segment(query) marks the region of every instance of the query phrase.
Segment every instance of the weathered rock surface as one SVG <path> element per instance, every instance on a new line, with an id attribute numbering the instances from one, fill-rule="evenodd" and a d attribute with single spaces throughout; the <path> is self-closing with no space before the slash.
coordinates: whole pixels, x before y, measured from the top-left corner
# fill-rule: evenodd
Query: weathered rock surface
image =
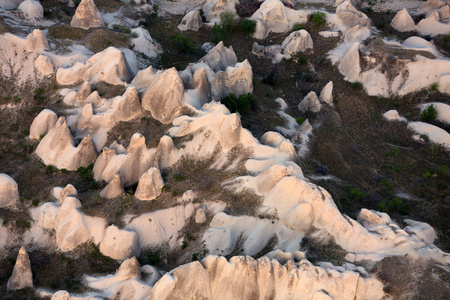
<path id="1" fill-rule="evenodd" d="M 184 105 L 184 85 L 178 73 L 175 68 L 171 68 L 155 76 L 155 77 L 142 96 L 142 108 L 150 111 L 153 118 L 154 118 L 165 124 L 171 123 L 173 119 L 181 113 L 181 109 Z"/>
<path id="2" fill-rule="evenodd" d="M 137 235 L 135 231 L 122 230 L 111 224 L 106 230 L 105 235 L 102 241 L 99 246 L 100 252 L 105 255 L 117 260 L 122 260 L 130 258 L 134 256 L 139 256 L 140 252 L 139 240 Z M 122 270 L 121 273 L 125 273 Z"/>
<path id="3" fill-rule="evenodd" d="M 93 0 L 82 0 L 78 6 L 74 15 L 71 22 L 71 26 L 81 28 L 86 30 L 90 28 L 100 27 L 104 26 L 104 21 L 102 17 Z"/>
<path id="4" fill-rule="evenodd" d="M 282 43 L 281 46 L 287 53 L 292 54 L 298 53 L 301 52 L 305 52 L 308 50 L 312 50 L 313 48 L 313 42 L 311 37 L 309 33 L 305 30 L 301 29 L 302 30 L 292 32 Z"/>
<path id="5" fill-rule="evenodd" d="M 48 109 L 44 109 L 39 113 L 33 121 L 30 127 L 30 133 L 29 137 L 32 139 L 41 139 L 41 136 L 43 136 L 47 134 L 53 127 L 57 121 L 58 119 L 57 114 L 52 111 Z"/>
<path id="6" fill-rule="evenodd" d="M 104 189 L 100 192 L 100 196 L 105 197 L 103 198 L 111 199 L 116 197 L 124 193 L 123 182 L 119 173 L 116 173 L 113 178 Z"/>
<path id="7" fill-rule="evenodd" d="M 19 199 L 19 195 L 18 186 L 14 179 L 12 179 L 9 175 L 1 173 L 0 174 L 0 208 L 9 207 L 14 206 Z"/>
<path id="8" fill-rule="evenodd" d="M 153 200 L 161 194 L 161 190 L 164 185 L 164 182 L 162 178 L 159 170 L 155 168 L 150 168 L 142 175 L 140 179 L 134 196 L 140 200 Z"/>
<path id="9" fill-rule="evenodd" d="M 316 113 L 320 111 L 321 107 L 320 101 L 315 92 L 309 92 L 300 103 L 298 106 L 298 109 L 303 112 L 308 112 L 308 111 Z"/>
<path id="10" fill-rule="evenodd" d="M 43 17 L 44 10 L 42 6 L 38 1 L 32 0 L 26 0 L 19 4 L 18 10 L 21 10 L 26 18 L 33 19 L 42 19 Z"/>
<path id="11" fill-rule="evenodd" d="M 199 11 L 191 11 L 185 15 L 181 21 L 181 23 L 176 27 L 180 30 L 183 31 L 190 30 L 194 31 L 198 31 L 203 24 L 202 18 L 201 17 Z"/>
<path id="12" fill-rule="evenodd" d="M 9 279 L 7 285 L 7 290 L 19 290 L 28 287 L 33 287 L 33 282 L 32 275 L 31 266 L 28 254 L 24 246 L 22 246 L 19 251 L 13 271 L 12 275 Z"/>
<path id="13" fill-rule="evenodd" d="M 414 31 L 415 29 L 415 23 L 411 16 L 406 9 L 407 8 L 403 8 L 402 10 L 398 12 L 392 20 L 391 22 L 391 26 L 397 30 L 401 32 Z"/>

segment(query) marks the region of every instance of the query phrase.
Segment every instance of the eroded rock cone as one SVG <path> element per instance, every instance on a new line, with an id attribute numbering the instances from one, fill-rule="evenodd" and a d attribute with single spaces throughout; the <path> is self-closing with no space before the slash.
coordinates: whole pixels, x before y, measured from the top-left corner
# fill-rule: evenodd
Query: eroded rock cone
<path id="1" fill-rule="evenodd" d="M 155 168 L 151 168 L 142 175 L 139 181 L 135 194 L 136 197 L 141 200 L 153 200 L 161 194 L 161 188 L 163 187 L 164 183 L 159 170 Z"/>
<path id="2" fill-rule="evenodd" d="M 96 27 L 100 27 L 104 26 L 104 21 L 102 17 L 93 0 L 82 0 L 77 8 L 74 16 L 71 22 L 71 26 L 81 28 L 86 30 L 90 28 Z"/>
<path id="3" fill-rule="evenodd" d="M 105 197 L 103 198 L 111 199 L 116 197 L 124 193 L 123 182 L 121 178 L 120 173 L 116 173 L 114 176 L 112 181 L 100 192 L 100 196 Z"/>
<path id="4" fill-rule="evenodd" d="M 306 97 L 302 100 L 298 106 L 299 110 L 303 112 L 311 111 L 312 112 L 316 113 L 320 111 L 321 107 L 320 101 L 315 92 L 311 91 L 313 92 L 308 93 Z"/>
<path id="5" fill-rule="evenodd" d="M 135 231 L 122 230 L 113 225 L 111 225 L 106 229 L 105 236 L 100 244 L 99 249 L 101 253 L 114 259 L 120 260 L 129 258 L 135 256 L 139 256 L 140 252 L 139 240 L 137 235 Z"/>
<path id="6" fill-rule="evenodd" d="M 3 207 L 14 206 L 15 204 L 19 199 L 18 185 L 17 184 L 11 177 L 6 174 L 1 174 L 0 172 L 0 207 Z"/>
<path id="7" fill-rule="evenodd" d="M 19 290 L 28 287 L 33 287 L 33 282 L 30 262 L 29 257 L 24 246 L 22 246 L 19 251 L 17 258 L 16 263 L 14 267 L 12 276 L 9 279 L 7 285 L 7 290 Z"/>

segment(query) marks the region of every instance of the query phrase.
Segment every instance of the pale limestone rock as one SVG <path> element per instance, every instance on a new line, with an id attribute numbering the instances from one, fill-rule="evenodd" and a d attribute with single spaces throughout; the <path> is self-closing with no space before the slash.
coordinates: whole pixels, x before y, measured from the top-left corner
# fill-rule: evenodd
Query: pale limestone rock
<path id="1" fill-rule="evenodd" d="M 146 29 L 141 27 L 132 29 L 132 34 L 138 37 L 131 39 L 130 43 L 134 46 L 133 50 L 141 53 L 145 55 L 150 58 L 155 58 L 159 55 L 163 53 L 161 45 L 154 40 Z"/>
<path id="2" fill-rule="evenodd" d="M 77 62 L 71 68 L 60 68 L 57 70 L 56 77 L 58 84 L 63 85 L 73 85 L 84 81 L 88 81 L 92 84 L 102 81 L 114 85 L 121 85 L 131 80 L 132 76 L 132 71 L 129 70 L 126 58 L 123 52 L 113 47 L 110 47 L 100 52 L 95 54 L 84 63 Z"/>
<path id="3" fill-rule="evenodd" d="M 48 76 L 53 74 L 54 72 L 54 67 L 52 62 L 48 56 L 43 55 L 39 55 L 35 61 L 34 63 L 34 67 L 44 76 Z"/>
<path id="4" fill-rule="evenodd" d="M 116 173 L 113 178 L 111 182 L 109 182 L 107 186 L 100 192 L 100 196 L 105 198 L 110 199 L 114 198 L 124 193 L 123 183 L 121 177 L 119 173 Z"/>
<path id="5" fill-rule="evenodd" d="M 362 41 L 371 36 L 371 31 L 370 27 L 361 24 L 357 24 L 351 28 L 345 33 L 345 37 L 344 39 L 345 43 L 349 43 L 358 42 Z"/>
<path id="6" fill-rule="evenodd" d="M 122 278 L 122 280 L 131 279 L 140 279 L 141 277 L 141 270 L 140 265 L 136 257 L 132 257 L 127 259 L 122 263 L 117 271 L 116 270 L 115 276 Z"/>
<path id="7" fill-rule="evenodd" d="M 398 111 L 396 110 L 390 110 L 383 114 L 383 117 L 389 121 L 394 121 L 407 122 L 407 119 L 399 115 Z"/>
<path id="8" fill-rule="evenodd" d="M 81 166 L 85 167 L 94 161 L 97 156 L 95 146 L 90 135 L 87 135 L 76 148 L 75 145 L 75 141 L 67 125 L 64 117 L 60 117 L 53 127 L 41 141 L 36 149 L 36 153 L 43 161 L 47 165 L 53 165 L 60 169 L 75 170 Z"/>
<path id="9" fill-rule="evenodd" d="M 25 17 L 29 19 L 42 19 L 43 17 L 44 10 L 42 6 L 38 1 L 32 0 L 26 0 L 21 3 L 17 9 L 22 11 Z"/>
<path id="10" fill-rule="evenodd" d="M 406 8 L 403 8 L 402 10 L 398 12 L 392 20 L 391 22 L 391 26 L 398 31 L 403 32 L 414 31 L 415 29 L 415 23 L 414 21 L 408 12 Z"/>
<path id="11" fill-rule="evenodd" d="M 130 258 L 134 256 L 139 256 L 140 252 L 139 240 L 137 235 L 135 231 L 122 230 L 111 224 L 106 230 L 105 235 L 102 241 L 99 246 L 100 252 L 105 255 L 117 260 L 121 260 Z"/>
<path id="12" fill-rule="evenodd" d="M 178 73 L 175 68 L 171 68 L 157 75 L 142 95 L 142 108 L 150 111 L 153 118 L 154 118 L 165 124 L 171 123 L 173 119 L 181 113 L 181 108 L 185 105 L 184 96 L 184 88 L 183 83 Z"/>
<path id="13" fill-rule="evenodd" d="M 417 10 L 417 12 L 423 14 L 427 14 L 440 8 L 444 6 L 446 3 L 442 1 L 438 0 L 428 0 L 420 6 Z"/>
<path id="14" fill-rule="evenodd" d="M 138 185 L 134 196 L 140 200 L 153 200 L 161 194 L 161 190 L 164 185 L 164 182 L 162 178 L 159 170 L 155 168 L 151 168 L 143 174 L 139 180 L 139 184 Z"/>
<path id="15" fill-rule="evenodd" d="M 305 30 L 301 29 L 302 30 L 292 32 L 282 43 L 281 46 L 286 52 L 290 54 L 294 54 L 300 52 L 305 52 L 308 50 L 312 50 L 313 48 L 313 42 L 311 37 L 309 33 Z"/>
<path id="16" fill-rule="evenodd" d="M 45 50 L 49 48 L 48 42 L 44 32 L 38 29 L 34 29 L 33 32 L 28 35 L 26 40 L 27 42 L 27 50 L 30 52 L 34 51 Z"/>
<path id="17" fill-rule="evenodd" d="M 198 208 L 196 212 L 195 218 L 195 222 L 198 223 L 204 223 L 206 220 L 206 215 L 204 210 L 202 209 L 204 208 Z"/>
<path id="18" fill-rule="evenodd" d="M 13 179 L 9 176 L 6 174 L 0 173 L 0 208 L 9 207 L 14 206 L 19 199 L 19 195 L 18 186 L 14 179 Z"/>
<path id="19" fill-rule="evenodd" d="M 84 81 L 76 93 L 73 99 L 73 105 L 78 106 L 82 106 L 86 99 L 91 93 L 91 86 L 89 82 L 88 81 Z M 68 104 L 70 103 L 65 103 Z"/>
<path id="20" fill-rule="evenodd" d="M 48 109 L 44 109 L 39 113 L 33 121 L 30 127 L 30 133 L 29 138 L 34 139 L 40 140 L 42 135 L 46 135 L 50 130 L 54 126 L 58 119 L 57 114 L 52 111 Z"/>
<path id="21" fill-rule="evenodd" d="M 31 266 L 28 254 L 24 246 L 22 246 L 19 251 L 13 271 L 12 275 L 9 279 L 7 285 L 7 290 L 19 290 L 28 287 L 33 287 L 33 281 L 32 277 Z"/>
<path id="22" fill-rule="evenodd" d="M 269 131 L 264 134 L 261 138 L 261 143 L 267 145 L 268 145 L 277 149 L 282 153 L 283 153 L 287 154 L 289 159 L 293 159 L 296 155 L 296 152 L 294 147 L 291 142 L 280 134 L 276 132 Z"/>
<path id="23" fill-rule="evenodd" d="M 320 111 L 321 107 L 320 101 L 315 92 L 311 91 L 313 92 L 308 93 L 300 103 L 298 106 L 298 109 L 303 112 L 307 112 L 310 111 L 316 113 Z"/>
<path id="24" fill-rule="evenodd" d="M 197 108 L 201 108 L 204 104 L 211 101 L 211 85 L 208 79 L 207 72 L 205 68 L 201 67 L 195 71 L 192 77 L 189 81 L 187 85 L 185 85 L 185 91 L 184 95 L 186 103 L 187 103 Z"/>
<path id="25" fill-rule="evenodd" d="M 199 11 L 190 11 L 185 15 L 181 21 L 181 22 L 177 27 L 179 30 L 184 31 L 189 30 L 198 31 L 203 24 L 202 18 L 201 17 Z"/>
<path id="26" fill-rule="evenodd" d="M 359 51 L 361 47 L 360 43 L 355 42 L 349 47 L 340 61 L 338 66 L 339 71 L 346 77 L 344 79 L 351 82 L 354 82 L 358 80 L 361 72 L 360 60 Z"/>
<path id="27" fill-rule="evenodd" d="M 331 81 L 327 83 L 321 91 L 319 96 L 320 100 L 321 101 L 332 105 L 333 103 L 333 94 L 332 96 L 333 88 L 333 82 Z"/>
<path id="28" fill-rule="evenodd" d="M 23 0 L 0 0 L 0 8 L 4 9 L 5 10 L 10 10 L 15 9 L 19 6 L 22 1 Z"/>
<path id="29" fill-rule="evenodd" d="M 149 298 L 150 300 L 179 299 L 186 295 L 194 295 L 202 299 L 293 299 L 295 294 L 303 299 L 327 300 L 332 299 L 354 299 L 358 300 L 367 299 L 373 300 L 380 299 L 384 296 L 383 285 L 378 279 L 370 277 L 363 277 L 359 273 L 342 268 L 341 272 L 312 265 L 308 260 L 301 260 L 298 266 L 291 261 L 283 266 L 275 260 L 270 260 L 266 257 L 255 260 L 250 257 L 232 257 L 229 262 L 223 257 L 209 256 L 201 262 L 195 262 L 181 266 L 164 276 L 154 285 Z M 280 286 L 289 287 L 281 289 Z"/>
<path id="30" fill-rule="evenodd" d="M 225 71 L 229 66 L 235 66 L 237 63 L 237 58 L 232 46 L 228 47 L 228 48 L 224 46 L 223 41 L 220 41 L 213 49 L 209 50 L 208 54 L 203 57 L 199 60 L 199 63 L 205 63 L 215 72 L 221 71 Z"/>
<path id="31" fill-rule="evenodd" d="M 253 75 L 252 68 L 250 64 L 247 59 L 242 62 L 237 64 L 233 67 L 227 67 L 225 71 L 219 71 L 216 75 L 212 84 L 212 95 L 213 99 L 221 99 L 230 93 L 233 93 L 238 96 L 244 94 L 253 93 Z"/>
<path id="32" fill-rule="evenodd" d="M 201 49 L 207 53 L 216 46 L 214 44 L 210 42 L 207 42 L 203 44 L 201 48 Z"/>
<path id="33" fill-rule="evenodd" d="M 67 291 L 63 290 L 60 290 L 56 292 L 51 296 L 51 300 L 70 300 L 71 296 L 70 295 Z"/>
<path id="34" fill-rule="evenodd" d="M 264 39 L 272 32 L 279 33 L 286 32 L 292 28 L 294 24 L 300 23 L 306 23 L 308 19 L 309 11 L 305 10 L 295 10 L 284 6 L 284 4 L 279 0 L 267 0 L 262 3 L 261 7 L 249 18 L 257 22 L 254 36 L 256 39 Z"/>
<path id="35" fill-rule="evenodd" d="M 161 170 L 165 169 L 171 166 L 177 161 L 179 157 L 178 156 L 175 152 L 175 147 L 172 139 L 170 136 L 164 135 L 160 140 L 157 148 L 155 154 L 154 163 L 155 167 L 156 167 Z"/>
<path id="36" fill-rule="evenodd" d="M 421 35 L 428 35 L 435 36 L 441 34 L 446 34 L 450 33 L 450 23 L 447 23 L 441 22 L 439 13 L 436 11 L 434 11 L 428 15 L 425 19 L 423 19 L 417 24 L 416 29 Z"/>
<path id="37" fill-rule="evenodd" d="M 143 70 L 140 70 L 135 77 L 131 82 L 130 85 L 133 85 L 139 92 L 143 92 L 151 83 L 155 77 L 156 72 L 155 71 L 152 66 L 150 66 Z"/>
<path id="38" fill-rule="evenodd" d="M 82 0 L 78 6 L 74 15 L 71 22 L 71 26 L 81 28 L 86 30 L 90 28 L 99 27 L 104 26 L 104 21 L 102 17 L 93 0 Z"/>
<path id="39" fill-rule="evenodd" d="M 78 193 L 75 187 L 71 184 L 67 184 L 59 193 L 58 198 L 58 200 L 60 204 L 64 203 L 64 201 L 66 197 L 70 197 L 74 198 L 78 197 Z"/>
<path id="40" fill-rule="evenodd" d="M 357 217 L 357 221 L 365 227 L 376 226 L 382 224 L 392 223 L 391 222 L 391 220 L 389 216 L 385 213 L 377 212 L 372 210 L 362 209 L 361 210 Z"/>

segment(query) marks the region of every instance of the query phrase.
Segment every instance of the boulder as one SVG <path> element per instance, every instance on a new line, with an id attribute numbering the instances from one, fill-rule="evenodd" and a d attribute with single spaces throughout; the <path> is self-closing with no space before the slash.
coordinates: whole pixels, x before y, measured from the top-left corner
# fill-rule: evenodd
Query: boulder
<path id="1" fill-rule="evenodd" d="M 32 275 L 31 266 L 28 254 L 24 246 L 22 246 L 19 251 L 13 271 L 12 275 L 9 279 L 7 283 L 7 291 L 14 290 L 19 290 L 28 287 L 33 287 L 33 282 Z"/>
<path id="2" fill-rule="evenodd" d="M 185 15 L 181 21 L 177 28 L 182 31 L 190 30 L 197 31 L 198 31 L 203 24 L 202 18 L 201 17 L 199 11 L 191 11 Z"/>
<path id="3" fill-rule="evenodd" d="M 238 96 L 240 95 L 252 93 L 253 91 L 253 75 L 252 68 L 250 64 L 247 59 L 242 62 L 237 64 L 233 67 L 227 67 L 225 71 L 221 71 L 217 73 L 212 84 L 212 99 L 221 99 L 230 93 L 233 93 Z"/>
<path id="4" fill-rule="evenodd" d="M 57 70 L 56 77 L 58 84 L 63 85 L 74 85 L 86 81 L 90 83 L 105 82 L 114 85 L 121 85 L 131 80 L 133 75 L 131 70 L 129 69 L 127 60 L 123 52 L 113 47 L 110 47 L 100 52 L 95 54 L 84 63 L 77 62 L 71 68 L 60 68 Z"/>
<path id="5" fill-rule="evenodd" d="M 398 111 L 396 110 L 390 110 L 386 112 L 383 115 L 384 118 L 389 121 L 394 121 L 407 122 L 407 119 L 399 115 Z"/>
<path id="6" fill-rule="evenodd" d="M 102 241 L 99 246 L 100 252 L 105 255 L 117 260 L 123 260 L 135 256 L 139 256 L 140 252 L 139 240 L 137 235 L 135 231 L 122 230 L 111 224 L 106 230 L 105 235 Z"/>
<path id="7" fill-rule="evenodd" d="M 228 47 L 224 47 L 223 41 L 221 41 L 213 48 L 203 57 L 197 62 L 201 63 L 205 63 L 215 72 L 221 71 L 225 71 L 227 67 L 236 65 L 237 61 L 237 58 L 232 46 Z"/>
<path id="8" fill-rule="evenodd" d="M 320 101 L 315 92 L 311 91 L 311 92 L 307 94 L 298 106 L 298 109 L 303 112 L 307 112 L 310 111 L 316 113 L 320 111 L 321 107 Z"/>
<path id="9" fill-rule="evenodd" d="M 151 65 L 144 70 L 140 70 L 135 77 L 131 82 L 130 85 L 133 85 L 138 91 L 139 92 L 143 92 L 151 83 L 154 79 L 156 74 L 156 72 Z"/>
<path id="10" fill-rule="evenodd" d="M 155 168 L 151 168 L 143 174 L 140 179 L 134 196 L 140 200 L 153 200 L 161 194 L 161 190 L 164 185 L 164 182 L 162 178 L 159 170 Z"/>
<path id="11" fill-rule="evenodd" d="M 151 112 L 152 117 L 165 124 L 171 123 L 173 119 L 181 113 L 181 108 L 185 105 L 184 96 L 184 85 L 178 73 L 175 68 L 171 68 L 157 75 L 142 95 L 142 107 Z"/>
<path id="12" fill-rule="evenodd" d="M 57 114 L 52 111 L 48 109 L 44 109 L 39 113 L 33 121 L 30 127 L 30 136 L 29 134 L 30 139 L 35 139 L 40 140 L 41 136 L 45 136 L 53 127 L 57 121 L 58 119 Z"/>
<path id="13" fill-rule="evenodd" d="M 36 149 L 36 153 L 43 161 L 47 165 L 53 165 L 60 169 L 75 170 L 82 166 L 85 167 L 94 162 L 97 156 L 97 151 L 90 135 L 88 135 L 82 140 L 78 146 L 75 146 L 75 141 L 67 125 L 64 117 L 60 117 L 53 127 L 41 141 Z"/>
<path id="14" fill-rule="evenodd" d="M 132 279 L 140 279 L 141 277 L 141 270 L 140 265 L 136 257 L 132 257 L 132 258 L 127 259 L 122 263 L 117 271 L 116 270 L 115 276 L 119 277 L 123 280 Z"/>
<path id="15" fill-rule="evenodd" d="M 68 292 L 64 290 L 60 290 L 56 292 L 51 296 L 51 300 L 70 300 L 71 296 L 70 296 L 69 292 Z"/>
<path id="16" fill-rule="evenodd" d="M 442 1 L 438 0 L 429 0 L 427 1 L 421 5 L 419 7 L 417 10 L 418 13 L 423 14 L 429 14 L 429 13 L 439 9 L 439 8 L 443 7 L 446 3 Z"/>
<path id="17" fill-rule="evenodd" d="M 43 17 L 44 10 L 42 6 L 38 1 L 32 0 L 25 0 L 19 5 L 18 10 L 21 10 L 26 18 L 31 19 L 42 19 Z"/>
<path id="18" fill-rule="evenodd" d="M 39 55 L 35 61 L 34 64 L 35 69 L 42 74 L 42 75 L 47 77 L 48 76 L 53 74 L 54 72 L 54 66 L 52 62 L 48 56 L 43 55 Z"/>
<path id="19" fill-rule="evenodd" d="M 78 6 L 74 15 L 71 22 L 71 26 L 81 28 L 86 30 L 90 28 L 100 27 L 104 26 L 104 21 L 102 17 L 93 0 L 82 0 Z"/>
<path id="20" fill-rule="evenodd" d="M 49 48 L 48 41 L 46 37 L 44 32 L 38 29 L 34 29 L 33 32 L 28 35 L 26 41 L 27 39 L 27 50 L 30 52 L 34 51 L 45 50 Z"/>
<path id="21" fill-rule="evenodd" d="M 294 54 L 300 52 L 305 52 L 309 50 L 313 49 L 313 42 L 311 37 L 309 33 L 305 30 L 301 29 L 302 30 L 292 32 L 282 43 L 281 47 L 288 53 L 290 54 Z"/>
<path id="22" fill-rule="evenodd" d="M 9 176 L 6 174 L 0 173 L 0 208 L 9 207 L 14 206 L 19 199 L 19 195 L 18 186 L 14 179 L 13 179 Z"/>
<path id="23" fill-rule="evenodd" d="M 320 101 L 330 104 L 334 103 L 333 102 L 333 98 L 332 94 L 333 88 L 333 82 L 331 81 L 327 83 L 321 91 L 319 96 L 320 100 Z"/>
<path id="24" fill-rule="evenodd" d="M 406 8 L 403 8 L 402 10 L 398 12 L 392 20 L 391 22 L 391 26 L 398 31 L 403 32 L 414 31 L 415 29 L 415 23 L 411 16 L 408 12 Z"/>
<path id="25" fill-rule="evenodd" d="M 141 27 L 132 29 L 132 34 L 138 37 L 131 39 L 131 43 L 134 47 L 133 50 L 141 53 L 145 55 L 150 58 L 155 58 L 163 52 L 161 45 L 154 40 L 146 29 Z"/>
<path id="26" fill-rule="evenodd" d="M 113 178 L 111 182 L 109 182 L 107 186 L 100 192 L 100 196 L 105 198 L 110 199 L 114 198 L 124 193 L 123 183 L 121 177 L 119 173 L 116 173 Z"/>

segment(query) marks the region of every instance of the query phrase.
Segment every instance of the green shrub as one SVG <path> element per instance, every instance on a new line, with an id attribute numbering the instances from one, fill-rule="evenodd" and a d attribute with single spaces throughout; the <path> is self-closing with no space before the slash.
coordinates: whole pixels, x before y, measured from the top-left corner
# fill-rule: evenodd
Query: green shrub
<path id="1" fill-rule="evenodd" d="M 305 28 L 306 27 L 302 24 L 295 24 L 292 29 L 292 31 L 297 31 Z"/>
<path id="2" fill-rule="evenodd" d="M 363 85 L 362 84 L 361 82 L 353 82 L 351 86 L 353 88 L 351 89 L 357 90 L 361 90 Z"/>
<path id="3" fill-rule="evenodd" d="M 170 37 L 170 39 L 171 43 L 175 46 L 178 51 L 179 55 L 181 53 L 191 53 L 191 55 L 194 51 L 194 46 L 192 40 L 180 34 L 175 34 Z"/>
<path id="4" fill-rule="evenodd" d="M 242 114 L 246 113 L 250 108 L 255 109 L 257 104 L 256 100 L 253 96 L 252 94 L 240 95 L 238 98 L 234 93 L 230 93 L 221 100 L 222 103 L 233 113 L 238 112 Z"/>
<path id="5" fill-rule="evenodd" d="M 222 25 L 215 24 L 212 28 L 213 36 L 212 40 L 214 43 L 218 43 L 221 41 L 225 40 L 227 32 L 225 28 L 226 27 L 220 26 Z"/>
<path id="6" fill-rule="evenodd" d="M 299 124 L 303 124 L 304 120 L 302 117 L 298 117 L 296 120 L 297 123 Z"/>
<path id="7" fill-rule="evenodd" d="M 179 174 L 175 174 L 174 176 L 173 174 L 173 178 L 177 181 L 182 181 L 186 180 L 186 177 L 183 175 Z"/>
<path id="8" fill-rule="evenodd" d="M 252 34 L 255 32 L 256 28 L 256 21 L 255 21 L 248 19 L 243 19 L 240 26 L 242 31 L 246 34 Z"/>
<path id="9" fill-rule="evenodd" d="M 430 89 L 433 91 L 437 91 L 439 87 L 439 84 L 438 83 L 434 83 L 430 85 Z"/>
<path id="10" fill-rule="evenodd" d="M 297 63 L 302 64 L 306 63 L 307 61 L 306 55 L 305 57 L 302 52 L 300 52 L 298 57 L 297 59 Z"/>
<path id="11" fill-rule="evenodd" d="M 443 38 L 444 43 L 446 43 L 450 42 L 450 34 L 448 35 L 444 35 Z"/>
<path id="12" fill-rule="evenodd" d="M 322 12 L 316 12 L 311 15 L 311 18 L 314 24 L 318 26 L 322 26 L 325 25 L 326 14 Z"/>
<path id="13" fill-rule="evenodd" d="M 437 112 L 436 107 L 432 104 L 428 106 L 427 107 L 424 111 L 423 111 L 421 115 L 421 119 L 426 122 L 435 120 L 437 116 Z"/>
<path id="14" fill-rule="evenodd" d="M 236 27 L 237 25 L 237 20 L 236 22 L 235 15 L 231 12 L 220 13 L 220 24 L 225 30 L 229 32 L 233 31 Z"/>

